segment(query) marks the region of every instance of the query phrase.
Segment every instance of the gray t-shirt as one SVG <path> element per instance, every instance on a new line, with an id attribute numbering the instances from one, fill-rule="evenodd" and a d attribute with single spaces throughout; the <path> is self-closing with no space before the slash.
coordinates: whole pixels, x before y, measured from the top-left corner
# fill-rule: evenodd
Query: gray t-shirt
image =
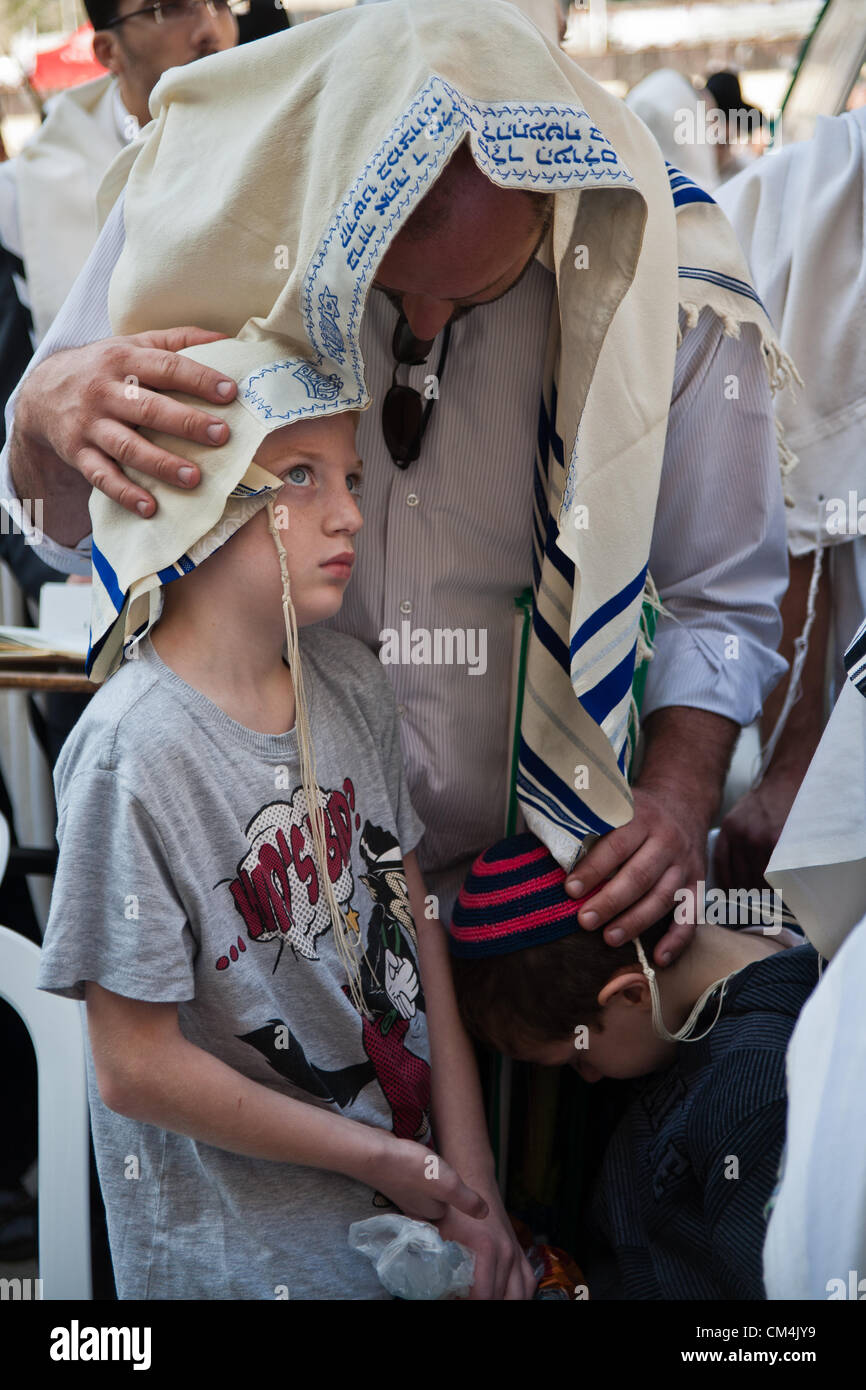
<path id="1" fill-rule="evenodd" d="M 55 771 L 60 854 L 39 979 L 40 988 L 81 1000 L 88 979 L 132 1000 L 177 1003 L 184 1036 L 242 1074 L 281 1093 L 417 1140 L 429 1141 L 429 1055 L 424 998 L 417 976 L 417 953 L 401 858 L 424 833 L 406 792 L 393 694 L 379 661 L 361 643 L 335 632 L 305 628 L 301 649 L 327 827 L 329 874 L 350 922 L 360 933 L 376 978 L 364 967 L 363 990 L 373 1018 L 365 1021 L 352 1005 L 313 859 L 294 731 L 273 736 L 245 729 L 168 668 L 148 640 L 93 698 L 64 747 Z M 383 1204 L 371 1188 L 337 1173 L 236 1155 L 109 1111 L 100 1099 L 88 1045 L 88 1078 L 92 1125 L 120 1299 L 378 1298 L 386 1296 L 368 1260 L 347 1248 L 348 1226 Z"/>

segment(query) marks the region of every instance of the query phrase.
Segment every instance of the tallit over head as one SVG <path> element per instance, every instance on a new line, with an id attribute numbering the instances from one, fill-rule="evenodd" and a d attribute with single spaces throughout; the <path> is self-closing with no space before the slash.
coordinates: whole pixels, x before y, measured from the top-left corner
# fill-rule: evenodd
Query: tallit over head
<path id="1" fill-rule="evenodd" d="M 231 336 L 185 352 L 239 381 L 237 400 L 211 409 L 231 425 L 231 440 L 217 450 L 169 439 L 159 441 L 200 465 L 204 479 L 192 495 L 135 474 L 159 500 L 156 518 L 143 521 L 93 493 L 94 612 L 88 670 L 98 680 L 117 666 L 125 643 L 145 632 L 157 614 L 154 591 L 195 564 L 260 505 L 277 480 L 250 462 L 266 432 L 299 419 L 369 406 L 358 332 L 367 297 L 386 249 L 465 138 L 481 172 L 501 187 L 554 193 L 553 227 L 539 255 L 556 274 L 536 456 L 536 594 L 521 731 L 518 789 L 527 822 L 563 864 L 572 864 L 586 834 L 628 822 L 633 810 L 625 769 L 631 688 L 674 368 L 679 304 L 692 324 L 708 304 L 734 334 L 744 321 L 758 324 L 775 379 L 785 372 L 728 224 L 710 197 L 664 161 L 644 125 L 575 66 L 515 8 L 495 0 L 396 0 L 336 14 L 165 74 L 151 95 L 152 124 L 109 174 L 105 200 L 125 185 L 126 244 L 111 283 L 110 314 L 116 334 L 194 323 Z M 574 769 L 589 769 L 579 788 Z"/>

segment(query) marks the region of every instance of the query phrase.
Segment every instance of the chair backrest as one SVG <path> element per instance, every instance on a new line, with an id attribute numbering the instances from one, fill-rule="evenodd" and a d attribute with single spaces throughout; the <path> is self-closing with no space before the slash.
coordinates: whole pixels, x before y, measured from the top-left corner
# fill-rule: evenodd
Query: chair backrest
<path id="1" fill-rule="evenodd" d="M 89 1195 L 89 1120 L 82 1010 L 83 1006 L 36 989 L 41 949 L 20 935 L 0 925 L 0 995 L 18 1012 L 28 1029 L 36 1054 L 38 1082 L 38 1170 L 39 1276 L 44 1300 L 92 1298 Z"/>
<path id="2" fill-rule="evenodd" d="M 0 812 L 0 884 L 3 881 L 8 863 L 10 850 L 11 838 L 10 830 L 8 822 L 5 817 Z"/>

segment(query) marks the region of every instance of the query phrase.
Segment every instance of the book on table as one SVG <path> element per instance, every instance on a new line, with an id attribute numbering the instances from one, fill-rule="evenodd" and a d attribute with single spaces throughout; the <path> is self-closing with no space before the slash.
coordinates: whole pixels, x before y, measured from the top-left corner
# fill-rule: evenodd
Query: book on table
<path id="1" fill-rule="evenodd" d="M 49 663 L 61 661 L 82 663 L 88 651 L 90 623 L 91 584 L 45 583 L 40 592 L 39 623 L 37 627 L 0 625 L 0 662 L 7 663 L 24 660 Z"/>

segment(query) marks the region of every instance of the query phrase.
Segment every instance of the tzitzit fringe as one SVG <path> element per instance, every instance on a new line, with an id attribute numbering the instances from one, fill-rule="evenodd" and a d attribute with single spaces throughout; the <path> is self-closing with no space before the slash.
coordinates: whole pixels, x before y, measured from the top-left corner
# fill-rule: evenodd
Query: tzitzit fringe
<path id="1" fill-rule="evenodd" d="M 291 596 L 286 554 L 276 522 L 273 499 L 269 497 L 267 503 L 269 526 L 279 556 L 282 586 L 282 605 L 287 638 L 288 658 L 294 687 L 296 726 L 302 783 L 309 819 L 318 874 L 330 913 L 336 948 L 346 970 L 352 1002 L 365 1017 L 371 1017 L 362 993 L 360 956 L 366 958 L 361 945 L 360 933 L 353 933 L 336 898 L 328 870 L 328 858 L 321 807 L 324 799 L 318 785 L 314 744 L 311 732 L 299 653 L 297 620 Z"/>

